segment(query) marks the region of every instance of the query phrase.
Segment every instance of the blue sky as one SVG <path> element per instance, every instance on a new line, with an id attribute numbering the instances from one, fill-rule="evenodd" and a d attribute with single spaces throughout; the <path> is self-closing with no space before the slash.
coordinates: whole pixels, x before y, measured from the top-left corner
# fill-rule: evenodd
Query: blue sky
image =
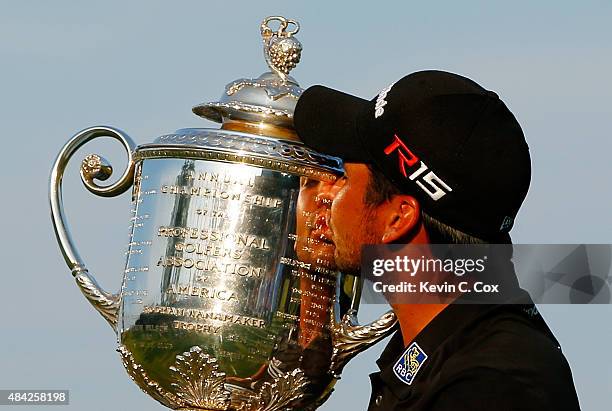
<path id="1" fill-rule="evenodd" d="M 80 129 L 97 124 L 113 125 L 127 131 L 137 143 L 151 142 L 156 136 L 179 128 L 215 126 L 191 114 L 192 105 L 218 99 L 225 84 L 239 77 L 256 77 L 265 70 L 258 27 L 264 16 L 278 14 L 298 20 L 303 27 L 298 37 L 305 46 L 301 63 L 292 74 L 304 86 L 323 84 L 369 98 L 392 81 L 414 70 L 443 69 L 466 75 L 499 94 L 520 121 L 532 152 L 533 184 L 512 234 L 516 243 L 610 243 L 612 239 L 611 189 L 612 49 L 612 3 L 603 1 L 423 2 L 272 2 L 136 1 L 75 2 L 53 1 L 2 2 L 0 17 L 0 105 L 3 152 L 1 183 L 3 194 L 3 297 L 0 307 L 4 329 L 0 353 L 0 388 L 69 388 L 72 394 L 70 409 L 162 409 L 130 383 L 114 350 L 114 334 L 77 293 L 55 243 L 48 215 L 47 178 L 54 157 L 68 138 Z M 607 410 L 612 381 L 610 346 L 612 342 L 611 307 L 546 306 L 541 309 L 558 337 L 571 364 L 583 410 Z M 119 289 L 129 205 L 127 196 L 108 200 L 93 197 L 81 187 L 74 163 L 66 177 L 65 201 L 72 228 L 85 260 L 107 289 Z M 369 395 L 368 373 L 373 372 L 380 346 L 350 363 L 332 398 L 322 409 L 365 409 Z M 95 142 L 82 153 L 101 152 L 118 168 L 123 167 L 121 149 L 109 142 Z M 381 307 L 362 307 L 363 319 L 372 318 Z"/>

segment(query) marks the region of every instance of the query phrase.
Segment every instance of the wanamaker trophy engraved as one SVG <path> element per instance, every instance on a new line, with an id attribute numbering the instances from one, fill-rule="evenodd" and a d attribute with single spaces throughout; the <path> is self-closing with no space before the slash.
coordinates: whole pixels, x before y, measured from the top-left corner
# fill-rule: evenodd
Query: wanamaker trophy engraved
<path id="1" fill-rule="evenodd" d="M 80 131 L 63 147 L 53 166 L 50 182 L 50 200 L 53 224 L 61 251 L 82 293 L 117 333 L 119 354 L 130 377 L 145 392 L 168 408 L 183 410 L 261 410 L 314 409 L 328 397 L 347 360 L 387 335 L 396 325 L 394 314 L 388 313 L 370 325 L 360 326 L 355 322 L 361 284 L 359 278 L 335 271 L 332 244 L 326 237 L 325 211 L 330 205 L 316 194 L 321 184 L 332 181 L 343 172 L 341 160 L 309 150 L 298 139 L 292 125 L 293 110 L 302 90 L 289 73 L 300 61 L 302 46 L 294 36 L 300 28 L 297 22 L 276 16 L 266 18 L 261 26 L 265 58 L 271 70 L 254 79 L 239 79 L 227 85 L 220 101 L 201 104 L 193 108 L 195 114 L 222 123 L 221 129 L 182 129 L 137 147 L 125 133 L 109 126 L 93 127 Z M 133 188 L 127 259 L 120 292 L 112 295 L 101 288 L 85 266 L 68 231 L 62 204 L 62 178 L 68 161 L 78 148 L 97 137 L 113 137 L 127 150 L 128 165 L 116 183 L 100 185 L 112 175 L 114 169 L 99 155 L 87 155 L 79 169 L 84 186 L 96 196 L 113 197 Z"/>

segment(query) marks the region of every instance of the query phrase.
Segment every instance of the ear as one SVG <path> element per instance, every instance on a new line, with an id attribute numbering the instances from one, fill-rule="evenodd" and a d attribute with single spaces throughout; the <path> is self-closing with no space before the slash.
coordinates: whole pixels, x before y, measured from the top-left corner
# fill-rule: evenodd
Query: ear
<path id="1" fill-rule="evenodd" d="M 384 206 L 383 216 L 384 230 L 381 239 L 383 243 L 391 243 L 405 236 L 414 229 L 415 229 L 420 221 L 420 206 L 418 202 L 414 197 L 406 195 L 396 195 Z"/>

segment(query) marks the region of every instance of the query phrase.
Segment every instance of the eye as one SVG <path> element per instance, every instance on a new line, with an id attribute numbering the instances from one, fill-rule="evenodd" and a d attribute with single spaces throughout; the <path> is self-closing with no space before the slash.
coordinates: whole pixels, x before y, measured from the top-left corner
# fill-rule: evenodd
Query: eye
<path id="1" fill-rule="evenodd" d="M 318 185 L 319 184 L 319 180 L 314 179 L 307 177 L 301 177 L 300 182 L 300 188 L 304 189 L 305 188 L 312 188 Z"/>

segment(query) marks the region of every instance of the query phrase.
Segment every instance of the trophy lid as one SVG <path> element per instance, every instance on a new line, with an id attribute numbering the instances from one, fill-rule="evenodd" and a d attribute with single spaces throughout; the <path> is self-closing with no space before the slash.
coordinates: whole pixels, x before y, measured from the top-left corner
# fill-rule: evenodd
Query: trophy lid
<path id="1" fill-rule="evenodd" d="M 299 139 L 293 127 L 293 113 L 298 99 L 303 91 L 289 73 L 299 62 L 302 48 L 301 43 L 293 36 L 299 31 L 299 25 L 296 21 L 277 16 L 265 18 L 260 27 L 264 43 L 264 55 L 271 70 L 254 79 L 239 79 L 227 85 L 221 98 L 216 102 L 203 103 L 193 108 L 194 114 L 222 124 L 221 129 L 198 128 L 182 129 L 160 136 L 152 143 L 138 146 L 134 158 L 141 160 L 148 158 L 188 158 L 246 164 L 319 179 L 332 181 L 343 172 L 342 161 L 338 158 L 319 153 L 305 146 Z M 268 25 L 274 21 L 279 22 L 279 28 L 275 31 Z"/>
<path id="2" fill-rule="evenodd" d="M 289 129 L 293 141 L 297 139 L 293 130 L 293 112 L 298 99 L 303 90 L 296 81 L 288 74 L 300 61 L 302 45 L 294 36 L 301 28 L 296 21 L 279 16 L 269 16 L 261 24 L 260 29 L 264 44 L 264 55 L 270 71 L 254 79 L 241 78 L 229 83 L 219 101 L 203 103 L 194 107 L 193 112 L 200 116 L 216 122 L 223 123 L 221 128 L 252 132 L 258 128 L 273 126 Z M 279 22 L 279 28 L 275 31 L 268 25 L 274 21 Z M 246 130 L 239 125 L 252 126 Z"/>

